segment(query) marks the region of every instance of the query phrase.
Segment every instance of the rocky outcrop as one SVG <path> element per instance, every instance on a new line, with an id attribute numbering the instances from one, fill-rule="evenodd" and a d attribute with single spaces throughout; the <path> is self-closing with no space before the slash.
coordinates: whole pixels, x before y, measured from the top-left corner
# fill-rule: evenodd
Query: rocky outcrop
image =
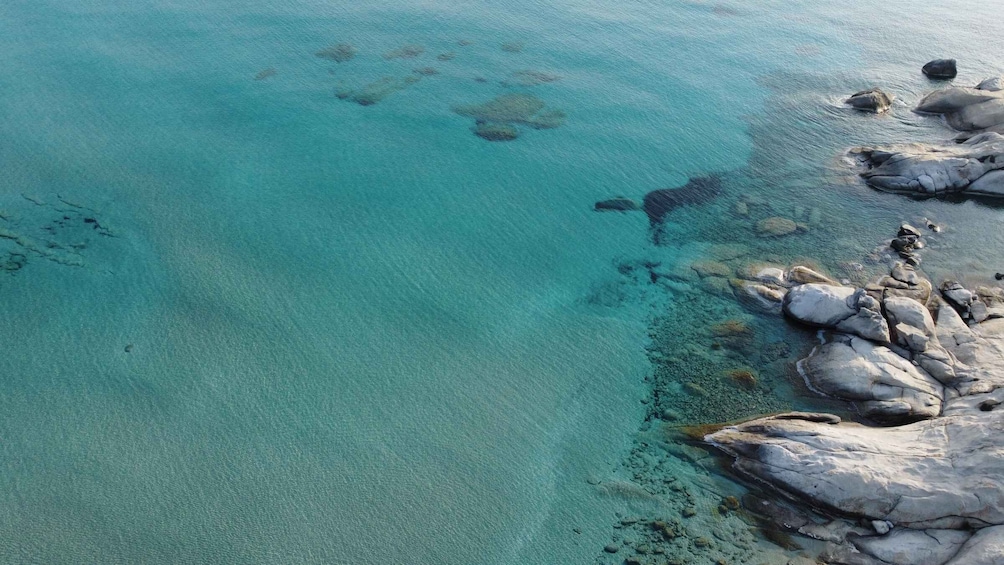
<path id="1" fill-rule="evenodd" d="M 965 133 L 949 144 L 933 146 L 909 145 L 884 148 L 861 147 L 850 150 L 863 170 L 860 174 L 870 186 L 883 190 L 933 196 L 951 193 L 961 193 L 991 197 L 1004 197 L 1004 127 L 1004 90 L 999 90 L 999 81 L 988 79 L 975 88 L 952 87 L 935 91 L 924 97 L 914 110 L 920 113 L 942 115 L 950 126 Z"/>
<path id="2" fill-rule="evenodd" d="M 788 413 L 730 426 L 707 436 L 706 440 L 735 458 L 734 471 L 793 500 L 831 517 L 830 523 L 798 519 L 785 527 L 828 542 L 824 562 L 845 565 L 963 565 L 1004 562 L 1004 289 L 981 287 L 972 291 L 950 280 L 931 296 L 932 285 L 911 267 L 898 262 L 889 276 L 861 289 L 816 282 L 798 284 L 788 270 L 783 310 L 786 316 L 806 325 L 829 330 L 823 343 L 798 365 L 806 384 L 817 393 L 850 402 L 870 424 L 851 423 L 829 414 Z M 920 230 L 903 225 L 899 235 L 914 235 Z M 918 289 L 927 288 L 926 298 Z"/>
<path id="3" fill-rule="evenodd" d="M 811 389 L 824 395 L 850 401 L 864 417 L 885 423 L 899 423 L 937 417 L 940 413 L 944 396 L 944 386 L 928 374 L 888 348 L 860 338 L 841 336 L 814 349 L 810 356 L 799 364 L 799 369 Z"/>
<path id="4" fill-rule="evenodd" d="M 951 79 L 957 77 L 957 63 L 955 59 L 936 59 L 925 64 L 922 68 L 922 72 L 928 77 L 936 79 Z"/>
<path id="5" fill-rule="evenodd" d="M 857 109 L 879 113 L 885 112 L 891 107 L 892 99 L 889 95 L 878 88 L 853 93 L 849 98 L 845 100 L 845 103 Z"/>
<path id="6" fill-rule="evenodd" d="M 861 175 L 870 186 L 882 190 L 932 196 L 953 193 L 962 193 L 996 197 L 1004 196 L 1004 179 L 998 171 L 1004 168 L 1004 136 L 992 131 L 971 137 L 961 143 L 947 146 L 929 147 L 916 145 L 885 149 L 861 147 L 850 151 L 864 169 Z M 1004 122 L 1004 111 L 1000 116 Z"/>

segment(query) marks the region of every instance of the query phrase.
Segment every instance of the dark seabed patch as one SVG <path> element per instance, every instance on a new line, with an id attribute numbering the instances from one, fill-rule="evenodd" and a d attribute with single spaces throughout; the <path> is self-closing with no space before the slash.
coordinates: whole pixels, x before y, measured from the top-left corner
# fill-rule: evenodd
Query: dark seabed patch
<path id="1" fill-rule="evenodd" d="M 395 77 L 385 77 L 365 85 L 358 89 L 342 88 L 337 89 L 335 94 L 338 99 L 354 102 L 363 106 L 368 106 L 376 104 L 392 94 L 396 93 L 421 80 L 421 75 L 412 75 L 401 78 Z"/>
<path id="2" fill-rule="evenodd" d="M 516 41 L 511 42 L 507 42 L 503 43 L 500 47 L 502 51 L 512 53 L 518 53 L 522 52 L 525 46 L 524 42 Z"/>
<path id="3" fill-rule="evenodd" d="M 503 86 L 517 85 L 520 86 L 534 86 L 542 84 L 557 82 L 561 77 L 557 75 L 540 71 L 532 70 L 521 70 L 512 73 L 507 81 L 502 82 Z"/>
<path id="4" fill-rule="evenodd" d="M 267 68 L 260 71 L 255 75 L 254 80 L 259 81 L 267 79 L 272 77 L 277 74 L 277 70 L 274 68 Z"/>
<path id="5" fill-rule="evenodd" d="M 384 59 L 390 60 L 397 59 L 410 59 L 420 57 L 425 51 L 425 47 L 418 45 L 405 45 L 400 48 L 387 52 L 383 55 Z"/>
<path id="6" fill-rule="evenodd" d="M 563 124 L 566 116 L 562 110 L 546 109 L 543 101 L 531 95 L 523 94 L 506 94 L 482 104 L 459 106 L 454 107 L 453 111 L 462 116 L 473 118 L 476 123 L 475 134 L 484 137 L 479 131 L 515 131 L 517 125 L 524 126 L 534 129 L 550 129 L 558 127 Z"/>
<path id="7" fill-rule="evenodd" d="M 326 48 L 314 53 L 317 57 L 332 61 L 339 63 L 347 62 L 356 56 L 357 50 L 351 45 L 347 43 L 341 43 Z"/>
<path id="8" fill-rule="evenodd" d="M 721 191 L 721 177 L 713 176 L 691 178 L 684 186 L 674 188 L 660 189 L 650 192 L 644 197 L 643 208 L 649 218 L 653 234 L 653 240 L 658 244 L 664 217 L 671 211 L 681 206 L 701 204 L 706 203 L 715 198 Z"/>

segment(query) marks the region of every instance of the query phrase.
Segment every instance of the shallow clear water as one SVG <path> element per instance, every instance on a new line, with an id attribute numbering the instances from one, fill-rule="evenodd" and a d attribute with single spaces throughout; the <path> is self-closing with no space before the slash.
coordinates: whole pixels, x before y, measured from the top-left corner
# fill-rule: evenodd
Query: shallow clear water
<path id="1" fill-rule="evenodd" d="M 659 431 L 652 414 L 676 402 L 689 423 L 708 423 L 739 414 L 691 403 L 682 387 L 655 399 L 652 375 L 686 373 L 674 348 L 707 348 L 707 323 L 744 315 L 767 342 L 790 341 L 794 359 L 802 339 L 694 283 L 650 284 L 638 261 L 670 267 L 710 255 L 715 244 L 744 243 L 747 257 L 812 258 L 833 269 L 870 251 L 901 221 L 929 216 L 950 226 L 925 263 L 938 276 L 965 268 L 985 277 L 1004 249 L 999 210 L 977 203 L 918 202 L 862 188 L 838 160 L 850 144 L 950 137 L 939 121 L 909 113 L 914 101 L 933 86 L 917 70 L 934 56 L 959 57 L 961 84 L 1004 72 L 1001 8 L 971 0 L 920 8 L 904 1 L 884 4 L 880 19 L 864 1 L 827 9 L 810 2 L 761 2 L 757 6 L 687 2 L 443 2 L 379 3 L 170 1 L 12 1 L 0 4 L 0 142 L 2 258 L 10 272 L 1 276 L 0 562 L 457 563 L 576 563 L 600 561 L 620 513 L 658 513 L 677 504 L 670 494 L 647 498 L 610 486 L 631 482 L 631 457 Z M 725 191 L 715 202 L 673 212 L 662 247 L 652 245 L 644 214 L 596 214 L 592 203 L 618 194 L 634 197 L 710 173 L 724 173 Z M 472 135 L 473 121 L 450 110 L 515 92 L 531 94 L 568 115 L 558 129 L 526 129 L 511 143 L 492 143 Z M 806 236 L 761 241 L 730 209 L 743 193 L 774 212 L 817 206 L 822 217 Z M 674 475 L 701 487 L 709 499 L 742 489 L 716 474 L 705 456 L 661 456 Z M 900 97 L 891 116 L 865 117 L 838 107 L 842 95 L 877 83 Z M 770 366 L 755 366 L 768 384 L 743 415 L 810 402 Z M 387 77 L 399 88 L 374 105 L 362 106 L 334 96 Z M 336 64 L 313 53 L 343 41 L 359 50 L 354 59 Z M 512 73 L 529 69 L 561 77 L 532 87 L 513 85 Z M 425 47 L 416 59 L 383 57 L 406 44 Z M 764 561 L 783 550 L 762 543 L 749 552 Z M 423 66 L 439 72 L 407 84 Z"/>

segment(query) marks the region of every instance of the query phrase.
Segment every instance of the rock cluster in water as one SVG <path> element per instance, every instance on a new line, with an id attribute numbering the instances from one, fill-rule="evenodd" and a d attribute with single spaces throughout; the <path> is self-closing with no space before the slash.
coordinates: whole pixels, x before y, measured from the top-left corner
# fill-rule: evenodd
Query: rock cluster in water
<path id="1" fill-rule="evenodd" d="M 924 97 L 915 108 L 916 113 L 942 115 L 950 126 L 963 132 L 951 143 L 937 146 L 913 145 L 884 148 L 860 147 L 851 150 L 851 154 L 864 169 L 861 175 L 870 186 L 883 190 L 929 196 L 951 194 L 959 194 L 989 197 L 1004 197 L 1004 99 L 1001 77 L 983 80 L 976 88 L 951 87 L 935 91 Z"/>
<path id="2" fill-rule="evenodd" d="M 804 267 L 772 274 L 785 316 L 801 324 L 825 330 L 825 341 L 798 365 L 808 387 L 820 394 L 852 403 L 868 425 L 844 422 L 831 414 L 788 413 L 731 426 L 708 435 L 705 439 L 735 458 L 735 471 L 830 517 L 826 519 L 795 509 L 781 517 L 785 528 L 828 542 L 822 558 L 826 563 L 849 565 L 964 565 L 1000 563 L 1004 554 L 1004 408 L 997 409 L 1004 400 L 1004 289 L 984 286 L 971 291 L 954 281 L 946 281 L 937 289 L 912 266 L 900 261 L 886 277 L 861 287 L 844 286 Z M 899 234 L 911 234 L 917 229 L 904 225 Z"/>
<path id="3" fill-rule="evenodd" d="M 513 93 L 500 96 L 481 104 L 453 107 L 456 114 L 475 119 L 474 134 L 490 141 L 509 141 L 519 136 L 516 126 L 525 126 L 534 129 L 551 129 L 561 126 L 565 119 L 565 112 L 555 109 L 547 109 L 543 101 L 533 95 Z"/>

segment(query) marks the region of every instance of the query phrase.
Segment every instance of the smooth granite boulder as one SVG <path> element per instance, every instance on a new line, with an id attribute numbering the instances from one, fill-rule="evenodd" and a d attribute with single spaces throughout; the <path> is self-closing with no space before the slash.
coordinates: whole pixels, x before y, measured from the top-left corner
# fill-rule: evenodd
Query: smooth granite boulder
<path id="1" fill-rule="evenodd" d="M 888 324 L 882 316 L 879 302 L 862 289 L 821 284 L 803 284 L 788 291 L 783 302 L 783 310 L 786 315 L 800 322 L 819 327 L 834 329 L 884 343 L 890 341 Z"/>
<path id="2" fill-rule="evenodd" d="M 837 335 L 833 341 L 816 347 L 809 356 L 799 364 L 799 369 L 810 388 L 824 395 L 851 401 L 863 416 L 884 423 L 899 423 L 935 417 L 940 414 L 944 393 L 941 383 L 890 349 L 860 338 Z"/>
<path id="3" fill-rule="evenodd" d="M 955 59 L 936 59 L 925 64 L 922 68 L 922 72 L 928 77 L 936 79 L 949 79 L 957 77 L 957 63 Z"/>

